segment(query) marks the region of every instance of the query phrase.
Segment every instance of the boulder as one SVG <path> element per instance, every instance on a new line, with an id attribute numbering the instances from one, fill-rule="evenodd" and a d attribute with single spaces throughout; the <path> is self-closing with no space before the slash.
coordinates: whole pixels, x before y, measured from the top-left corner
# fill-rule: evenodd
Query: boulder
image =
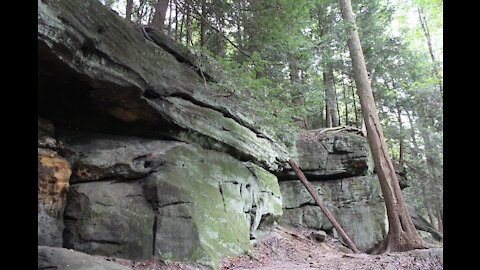
<path id="1" fill-rule="evenodd" d="M 153 210 L 144 197 L 141 184 L 136 182 L 128 183 L 111 180 L 75 184 L 71 186 L 68 195 L 68 200 L 64 215 L 65 228 L 64 237 L 64 247 L 87 253 L 136 260 L 144 260 L 152 257 L 154 218 Z"/>
<path id="2" fill-rule="evenodd" d="M 374 166 L 373 161 L 368 143 L 365 137 L 349 132 L 342 132 L 340 133 L 325 133 L 322 137 L 310 136 L 309 133 L 301 134 L 296 139 L 290 151 L 292 157 L 308 179 L 312 181 L 317 180 L 334 179 L 372 174 Z M 297 179 L 295 174 L 289 165 L 281 172 L 277 173 L 279 180 L 288 180 Z"/>
<path id="3" fill-rule="evenodd" d="M 317 231 L 311 232 L 309 236 L 310 238 L 311 239 L 318 242 L 323 242 L 325 241 L 327 237 L 327 233 L 324 231 L 321 230 Z"/>
<path id="4" fill-rule="evenodd" d="M 212 266 L 215 270 L 218 266 L 218 259 L 222 257 L 251 253 L 250 238 L 258 226 L 262 216 L 269 214 L 278 216 L 282 214 L 281 205 L 281 196 L 275 177 L 254 164 L 244 164 L 227 155 L 221 153 L 203 150 L 186 145 L 176 147 L 168 152 L 167 163 L 159 170 L 149 175 L 145 180 L 145 192 L 156 210 L 157 227 L 156 231 L 155 254 L 163 258 L 174 260 L 188 260 Z"/>
<path id="5" fill-rule="evenodd" d="M 409 214 L 411 218 L 416 229 L 422 231 L 430 233 L 432 240 L 438 241 L 442 241 L 443 239 L 443 234 L 436 230 L 433 225 L 420 215 L 417 212 L 413 206 L 409 205 L 407 205 Z"/>
<path id="6" fill-rule="evenodd" d="M 38 269 L 52 269 L 75 270 L 83 270 L 87 269 L 92 270 L 127 270 L 131 268 L 122 265 L 107 261 L 105 259 L 68 249 L 56 247 L 42 246 L 38 246 Z"/>
<path id="7" fill-rule="evenodd" d="M 220 257 L 238 255 L 251 252 L 250 239 L 254 234 L 264 216 L 280 216 L 282 212 L 282 199 L 276 176 L 252 162 L 242 162 L 224 153 L 203 149 L 185 143 L 66 129 L 58 129 L 57 136 L 64 142 L 66 155 L 72 165 L 74 183 L 68 194 L 68 203 L 65 212 L 65 246 L 88 253 L 132 259 L 142 259 L 155 256 L 170 260 L 191 261 L 216 268 Z"/>
<path id="8" fill-rule="evenodd" d="M 310 182 L 334 217 L 344 229 L 359 250 L 366 251 L 372 247 L 386 235 L 386 215 L 384 203 L 381 194 L 378 178 L 374 175 L 369 175 L 326 181 L 318 181 Z M 280 186 L 283 200 L 284 214 L 279 220 L 280 225 L 281 224 L 305 227 L 319 230 L 332 231 L 333 227 L 330 222 L 315 203 L 313 199 L 301 182 L 297 181 L 281 181 Z"/>

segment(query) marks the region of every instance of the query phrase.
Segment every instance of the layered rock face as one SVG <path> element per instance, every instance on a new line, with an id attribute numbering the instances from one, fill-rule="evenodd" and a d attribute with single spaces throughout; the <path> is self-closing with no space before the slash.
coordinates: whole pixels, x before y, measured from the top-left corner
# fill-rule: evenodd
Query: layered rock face
<path id="1" fill-rule="evenodd" d="M 55 123 L 91 129 L 104 130 L 115 133 L 168 138 L 198 145 L 204 148 L 225 152 L 241 160 L 254 162 L 271 170 L 281 170 L 281 163 L 286 161 L 287 152 L 284 145 L 275 141 L 271 131 L 257 123 L 259 119 L 252 116 L 250 110 L 234 94 L 226 96 L 219 94 L 226 90 L 206 83 L 196 71 L 199 67 L 193 66 L 189 61 L 179 62 L 175 56 L 149 40 L 124 20 L 94 0 L 80 1 L 69 0 L 43 1 L 38 0 L 38 49 L 39 81 L 38 85 L 40 112 L 46 119 L 55 119 Z"/>
<path id="2" fill-rule="evenodd" d="M 45 245 L 57 247 L 62 247 L 63 243 L 62 232 L 64 228 L 63 217 L 63 213 L 65 206 L 66 196 L 69 185 L 69 180 L 71 173 L 71 165 L 63 156 L 58 153 L 62 146 L 54 137 L 55 130 L 52 123 L 44 120 L 39 119 L 38 124 L 38 241 L 39 245 Z"/>
<path id="3" fill-rule="evenodd" d="M 87 253 L 141 260 L 156 256 L 171 260 L 188 260 L 214 266 L 219 257 L 251 252 L 250 235 L 254 233 L 264 215 L 282 215 L 281 196 L 276 177 L 253 163 L 240 161 L 224 153 L 203 149 L 183 142 L 148 139 L 139 137 L 111 135 L 73 130 L 59 130 L 56 135 L 65 145 L 65 154 L 74 168 L 64 216 L 65 221 L 64 246 Z"/>
<path id="4" fill-rule="evenodd" d="M 371 248 L 386 235 L 386 212 L 377 176 L 373 172 L 373 162 L 366 138 L 359 135 L 347 132 L 343 133 L 325 134 L 318 136 L 310 131 L 298 137 L 291 150 L 293 157 L 329 209 L 359 250 L 366 251 Z M 278 221 L 282 224 L 332 231 L 333 227 L 306 189 L 299 180 L 295 180 L 295 175 L 289 168 L 278 174 L 283 201 L 284 214 Z"/>
<path id="5" fill-rule="evenodd" d="M 209 82 L 217 76 L 211 69 L 200 73 L 195 58 L 183 52 L 156 30 L 147 28 L 148 40 L 142 33 L 94 0 L 38 0 L 38 93 L 39 99 L 38 176 L 39 196 L 38 234 L 39 245 L 69 248 L 79 252 L 137 260 L 159 257 L 166 259 L 191 261 L 216 269 L 219 257 L 251 253 L 251 241 L 263 225 L 276 219 L 282 223 L 328 230 L 330 226 L 287 165 L 288 158 L 293 157 L 319 191 L 331 210 L 360 249 L 367 249 L 384 235 L 384 212 L 366 140 L 356 134 L 338 133 L 317 141 L 299 137 L 291 149 L 275 139 L 275 133 L 266 126 L 259 124 L 259 120 L 235 94 L 221 95 L 229 89 L 220 89 Z M 66 251 L 42 247 L 42 261 L 62 261 L 47 255 Z"/>
<path id="6" fill-rule="evenodd" d="M 255 120 L 234 96 L 226 98 L 208 86 L 191 62 L 180 62 L 181 55 L 173 53 L 147 39 L 133 27 L 96 1 L 38 1 L 39 111 L 39 130 L 49 130 L 49 136 L 39 136 L 39 245 L 64 247 L 87 253 L 138 260 L 148 259 L 154 256 L 172 260 L 190 260 L 216 269 L 218 257 L 251 253 L 250 240 L 264 217 L 282 215 L 281 195 L 276 176 L 267 171 L 280 171 L 288 152 L 284 145 L 275 141 L 271 132 L 255 124 Z M 149 33 L 156 37 L 161 34 L 150 28 Z M 44 122 L 49 124 L 49 129 L 42 126 Z M 48 205 L 49 215 L 43 214 Z"/>

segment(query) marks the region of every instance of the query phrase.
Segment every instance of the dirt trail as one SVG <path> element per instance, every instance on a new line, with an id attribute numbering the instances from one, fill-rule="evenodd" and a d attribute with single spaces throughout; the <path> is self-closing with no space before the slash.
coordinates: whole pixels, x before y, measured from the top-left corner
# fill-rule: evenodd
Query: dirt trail
<path id="1" fill-rule="evenodd" d="M 253 255 L 244 255 L 220 259 L 220 270 L 246 270 L 250 269 L 261 270 L 311 270 L 315 269 L 326 270 L 398 270 L 402 269 L 409 270 L 436 270 L 443 269 L 443 263 L 439 258 L 418 255 L 417 252 L 386 253 L 378 255 L 360 254 L 354 254 L 341 244 L 339 240 L 329 236 L 322 242 L 312 240 L 309 236 L 313 230 L 278 226 L 275 230 L 258 239 L 253 245 Z M 166 270 L 193 270 L 206 269 L 189 263 L 177 262 L 165 262 L 157 257 L 143 262 L 134 262 L 119 259 L 105 258 L 137 270 L 155 270 L 159 269 Z"/>
<path id="2" fill-rule="evenodd" d="M 300 270 L 309 269 L 333 270 L 337 269 L 342 270 L 371 270 L 382 269 L 395 270 L 406 269 L 410 270 L 417 269 L 443 269 L 443 264 L 438 258 L 428 258 L 412 255 L 412 252 L 392 253 L 386 253 L 378 255 L 360 254 L 354 254 L 346 248 L 336 239 L 328 236 L 324 242 L 316 242 L 308 237 L 312 230 L 280 227 L 281 228 L 270 233 L 258 241 L 254 245 L 254 255 L 248 255 L 226 258 L 221 261 L 221 270 L 243 270 L 248 269 L 265 270 L 296 269 Z"/>

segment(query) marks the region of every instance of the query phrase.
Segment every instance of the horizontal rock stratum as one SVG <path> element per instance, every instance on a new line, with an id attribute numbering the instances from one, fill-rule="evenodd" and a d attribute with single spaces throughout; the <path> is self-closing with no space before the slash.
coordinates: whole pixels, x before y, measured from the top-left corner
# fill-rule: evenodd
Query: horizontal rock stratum
<path id="1" fill-rule="evenodd" d="M 162 33 L 150 28 L 147 32 L 149 40 L 133 26 L 95 0 L 38 0 L 38 89 L 39 111 L 38 157 L 39 209 L 39 246 L 39 254 L 53 254 L 54 266 L 65 262 L 65 256 L 79 255 L 73 251 L 49 247 L 62 247 L 89 254 L 137 260 L 159 257 L 169 260 L 189 261 L 216 269 L 220 257 L 252 253 L 251 241 L 274 221 L 282 223 L 329 230 L 329 225 L 287 165 L 288 158 L 295 159 L 356 244 L 365 251 L 385 235 L 385 215 L 367 141 L 364 137 L 347 132 L 328 135 L 322 140 L 308 140 L 293 133 L 290 148 L 278 139 L 271 126 L 258 124 L 264 121 L 248 107 L 248 101 L 241 100 L 233 93 L 227 97 L 218 93 L 230 92 L 213 83 L 217 75 L 213 69 L 206 70 L 207 77 L 200 76 L 194 56 L 177 48 Z"/>
<path id="2" fill-rule="evenodd" d="M 99 1 L 89 0 L 84 1 L 62 0 L 42 1 L 38 0 L 38 21 L 39 109 L 43 116 L 58 123 L 93 129 L 161 138 L 170 138 L 198 145 L 202 147 L 228 153 L 242 160 L 250 160 L 272 171 L 281 170 L 281 164 L 287 160 L 287 151 L 283 144 L 274 140 L 271 130 L 256 124 L 259 116 L 253 116 L 251 110 L 234 95 L 227 97 L 218 94 L 218 87 L 209 86 L 191 66 L 182 63 L 161 47 L 147 39 L 131 25 L 114 13 L 105 8 Z"/>

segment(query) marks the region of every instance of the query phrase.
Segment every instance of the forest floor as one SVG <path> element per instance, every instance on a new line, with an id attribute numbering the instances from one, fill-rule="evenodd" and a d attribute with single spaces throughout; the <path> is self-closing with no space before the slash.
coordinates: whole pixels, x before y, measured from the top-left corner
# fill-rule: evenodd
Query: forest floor
<path id="1" fill-rule="evenodd" d="M 443 269 L 443 261 L 434 256 L 421 256 L 415 252 L 395 252 L 376 255 L 364 254 L 355 254 L 341 244 L 339 240 L 328 235 L 324 241 L 320 242 L 313 240 L 309 236 L 313 230 L 277 226 L 276 230 L 269 233 L 257 240 L 253 245 L 253 255 L 244 255 L 220 259 L 220 270 L 245 270 L 249 269 L 264 270 L 311 270 L 315 269 L 324 270 L 402 270 L 432 270 Z M 195 270 L 204 269 L 189 263 L 173 262 L 165 262 L 157 257 L 143 262 L 133 262 L 125 260 L 105 258 L 137 270 L 155 270 L 159 269 L 166 270 Z"/>

